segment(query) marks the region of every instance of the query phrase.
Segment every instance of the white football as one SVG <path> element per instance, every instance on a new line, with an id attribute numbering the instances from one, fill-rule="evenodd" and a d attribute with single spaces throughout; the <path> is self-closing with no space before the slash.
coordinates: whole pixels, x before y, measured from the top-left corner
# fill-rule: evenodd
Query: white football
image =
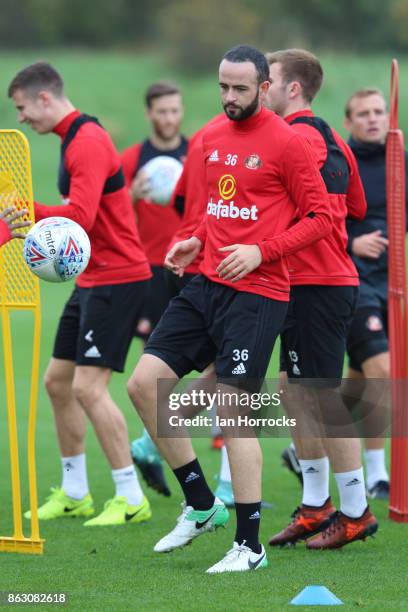
<path id="1" fill-rule="evenodd" d="M 41 279 L 52 282 L 62 282 L 72 280 L 84 271 L 88 264 L 91 252 L 90 242 L 87 234 L 79 224 L 65 217 L 50 217 L 36 223 L 27 234 L 24 245 L 24 258 L 30 270 Z"/>
<path id="2" fill-rule="evenodd" d="M 178 160 L 170 156 L 162 155 L 149 160 L 141 169 L 148 179 L 148 198 L 155 204 L 165 206 L 170 202 L 172 194 L 183 169 L 182 163 Z"/>

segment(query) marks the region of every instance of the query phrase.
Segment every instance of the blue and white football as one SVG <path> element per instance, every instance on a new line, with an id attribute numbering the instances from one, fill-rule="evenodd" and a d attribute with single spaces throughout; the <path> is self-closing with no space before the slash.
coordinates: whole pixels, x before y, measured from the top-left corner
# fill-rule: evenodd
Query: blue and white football
<path id="1" fill-rule="evenodd" d="M 24 245 L 24 258 L 31 271 L 41 279 L 51 282 L 62 282 L 72 280 L 84 271 L 88 264 L 91 252 L 90 242 L 87 234 L 79 224 L 64 217 L 50 217 L 36 223 L 27 234 Z"/>

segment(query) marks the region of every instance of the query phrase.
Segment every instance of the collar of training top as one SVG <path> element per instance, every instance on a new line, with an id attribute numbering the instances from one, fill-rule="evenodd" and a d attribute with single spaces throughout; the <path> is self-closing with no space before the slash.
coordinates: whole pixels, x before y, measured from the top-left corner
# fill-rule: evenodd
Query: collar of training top
<path id="1" fill-rule="evenodd" d="M 242 120 L 236 121 L 229 119 L 230 124 L 233 129 L 244 132 L 246 131 L 250 131 L 262 124 L 262 123 L 271 112 L 262 106 L 261 109 L 255 114 L 247 118 Z"/>
<path id="2" fill-rule="evenodd" d="M 66 115 L 53 129 L 52 131 L 63 139 L 68 131 L 71 124 L 77 117 L 81 115 L 81 112 L 76 109 L 75 110 Z"/>
<path id="3" fill-rule="evenodd" d="M 366 142 L 358 141 L 350 137 L 348 143 L 353 152 L 357 155 L 361 157 L 366 157 L 385 156 L 385 144 L 377 143 L 370 143 Z"/>
<path id="4" fill-rule="evenodd" d="M 306 116 L 309 117 L 313 117 L 314 115 L 313 111 L 310 109 L 302 109 L 300 110 L 292 113 L 284 117 L 285 122 L 290 123 L 295 119 L 298 117 L 302 117 Z"/>

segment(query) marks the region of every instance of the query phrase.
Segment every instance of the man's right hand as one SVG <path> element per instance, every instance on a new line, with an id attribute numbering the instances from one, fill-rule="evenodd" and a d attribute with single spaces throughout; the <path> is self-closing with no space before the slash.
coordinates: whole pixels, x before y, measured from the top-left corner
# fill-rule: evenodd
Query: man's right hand
<path id="1" fill-rule="evenodd" d="M 352 253 L 359 257 L 364 257 L 376 259 L 379 258 L 386 249 L 388 245 L 388 239 L 381 236 L 381 230 L 377 230 L 368 234 L 364 234 L 353 239 L 352 244 Z"/>
<path id="2" fill-rule="evenodd" d="M 145 173 L 141 169 L 137 174 L 132 183 L 130 187 L 130 192 L 133 204 L 134 203 L 141 199 L 149 200 L 149 180 Z"/>
<path id="3" fill-rule="evenodd" d="M 167 254 L 164 263 L 165 267 L 180 277 L 183 276 L 185 268 L 192 263 L 199 253 L 202 245 L 200 240 L 194 236 L 189 239 L 176 243 Z"/>

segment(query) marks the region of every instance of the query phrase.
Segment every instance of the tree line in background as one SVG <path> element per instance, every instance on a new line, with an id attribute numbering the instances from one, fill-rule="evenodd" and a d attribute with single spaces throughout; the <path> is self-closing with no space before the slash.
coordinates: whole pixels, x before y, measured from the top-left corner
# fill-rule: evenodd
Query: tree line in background
<path id="1" fill-rule="evenodd" d="M 264 49 L 274 49 L 297 46 L 318 50 L 357 52 L 408 51 L 408 0 L 340 0 L 329 2 L 325 0 L 116 0 L 18 0 L 1 0 L 0 47 L 16 49 L 61 46 L 66 47 L 115 48 L 157 52 L 185 72 L 204 71 L 213 67 L 224 50 L 239 42 L 248 42 Z"/>

